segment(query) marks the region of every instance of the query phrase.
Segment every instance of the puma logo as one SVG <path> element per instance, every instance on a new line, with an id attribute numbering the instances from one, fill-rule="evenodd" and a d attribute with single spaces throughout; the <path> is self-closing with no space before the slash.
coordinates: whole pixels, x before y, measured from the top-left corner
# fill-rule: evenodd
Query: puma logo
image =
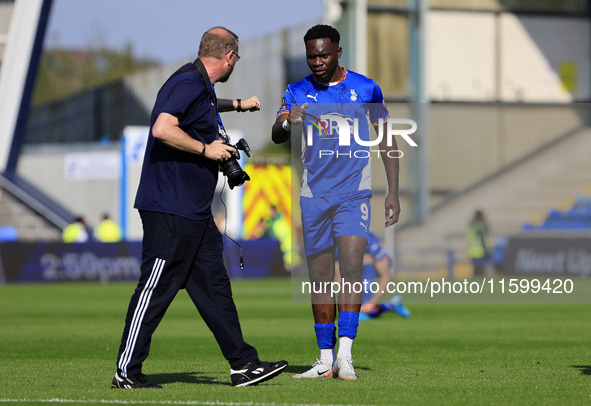
<path id="1" fill-rule="evenodd" d="M 317 99 L 318 94 L 317 92 L 315 96 L 307 95 L 307 97 L 312 99 L 316 101 L 317 102 L 318 102 Z"/>

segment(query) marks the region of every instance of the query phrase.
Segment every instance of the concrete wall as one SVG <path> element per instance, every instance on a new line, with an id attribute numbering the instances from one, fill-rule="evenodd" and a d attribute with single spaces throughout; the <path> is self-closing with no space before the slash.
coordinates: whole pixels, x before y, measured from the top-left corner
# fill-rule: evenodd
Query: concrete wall
<path id="1" fill-rule="evenodd" d="M 428 146 L 419 144 L 418 148 L 428 148 L 428 173 L 429 185 L 432 192 L 431 205 L 439 203 L 447 194 L 457 192 L 474 185 L 554 141 L 589 123 L 589 104 L 541 105 L 500 104 L 436 103 L 429 106 L 428 134 Z M 417 188 L 412 183 L 412 170 L 413 151 L 404 141 L 398 140 L 398 146 L 405 154 L 400 160 L 400 183 L 402 211 L 400 222 L 405 223 L 411 219 L 413 191 Z M 378 227 L 383 219 L 383 193 L 386 183 L 383 163 L 375 158 L 372 162 L 374 193 L 377 198 L 372 201 L 373 216 L 372 227 Z M 409 117 L 410 105 L 400 104 L 388 105 L 391 117 Z"/>
<path id="2" fill-rule="evenodd" d="M 0 1 L 0 63 L 1 65 L 6 44 L 7 36 L 9 30 L 10 22 L 14 6 L 14 2 L 10 2 Z"/>
<path id="3" fill-rule="evenodd" d="M 118 145 L 106 146 L 95 144 L 78 144 L 80 145 L 57 146 L 27 146 L 19 161 L 17 171 L 25 178 L 75 214 L 83 215 L 91 227 L 97 225 L 103 213 L 108 212 L 117 223 L 120 219 L 120 174 L 114 172 L 111 163 L 102 167 L 97 161 L 92 165 L 97 169 L 82 176 L 80 171 L 77 175 L 68 174 L 68 164 L 77 153 L 79 158 L 90 157 L 94 154 L 101 154 L 105 157 L 116 158 L 120 157 L 120 150 Z M 131 174 L 135 177 L 140 175 Z"/>
<path id="4" fill-rule="evenodd" d="M 587 101 L 591 99 L 590 71 L 591 55 L 591 21 L 586 17 L 544 16 L 518 15 L 506 13 L 445 11 L 430 11 L 427 23 L 427 86 L 429 98 L 438 101 L 533 102 L 558 102 Z"/>

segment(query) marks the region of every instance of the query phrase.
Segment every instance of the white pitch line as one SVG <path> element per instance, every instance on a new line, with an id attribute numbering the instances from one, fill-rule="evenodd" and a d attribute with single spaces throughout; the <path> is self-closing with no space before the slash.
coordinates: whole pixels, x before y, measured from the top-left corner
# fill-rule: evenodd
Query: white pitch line
<path id="1" fill-rule="evenodd" d="M 136 401 L 114 400 L 98 399 L 94 400 L 84 399 L 62 399 L 55 398 L 51 399 L 0 399 L 0 403 L 64 403 L 87 404 L 99 403 L 102 404 L 125 405 L 170 405 L 189 406 L 193 405 L 202 406 L 352 406 L 350 405 L 302 404 L 268 403 L 241 402 L 239 403 L 234 402 L 204 401 Z"/>

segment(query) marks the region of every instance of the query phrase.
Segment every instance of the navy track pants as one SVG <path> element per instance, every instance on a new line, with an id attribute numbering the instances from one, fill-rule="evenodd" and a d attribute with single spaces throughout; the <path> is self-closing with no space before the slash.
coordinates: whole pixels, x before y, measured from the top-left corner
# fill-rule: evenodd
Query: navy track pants
<path id="1" fill-rule="evenodd" d="M 140 210 L 144 233 L 142 249 L 141 277 L 130 301 L 117 361 L 117 370 L 122 377 L 133 376 L 141 372 L 142 363 L 148 357 L 152 335 L 178 291 L 185 288 L 205 322 L 214 335 L 224 356 L 228 361 L 232 369 L 238 369 L 248 362 L 258 360 L 256 349 L 244 342 L 237 312 L 232 296 L 230 281 L 223 260 L 223 248 L 222 237 L 212 217 L 205 220 L 194 220 L 175 215 Z"/>

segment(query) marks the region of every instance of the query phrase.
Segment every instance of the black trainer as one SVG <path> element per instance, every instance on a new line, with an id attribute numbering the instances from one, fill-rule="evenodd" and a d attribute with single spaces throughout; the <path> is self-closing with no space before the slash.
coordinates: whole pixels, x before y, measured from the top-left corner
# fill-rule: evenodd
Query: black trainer
<path id="1" fill-rule="evenodd" d="M 241 369 L 237 370 L 231 369 L 231 378 L 233 386 L 238 387 L 253 385 L 269 380 L 277 376 L 286 368 L 288 364 L 286 361 L 270 362 L 253 361 L 244 365 Z"/>
<path id="2" fill-rule="evenodd" d="M 148 381 L 145 375 L 140 373 L 131 377 L 125 378 L 116 373 L 113 379 L 111 388 L 133 389 L 146 388 L 162 388 L 162 385 L 154 384 Z"/>

